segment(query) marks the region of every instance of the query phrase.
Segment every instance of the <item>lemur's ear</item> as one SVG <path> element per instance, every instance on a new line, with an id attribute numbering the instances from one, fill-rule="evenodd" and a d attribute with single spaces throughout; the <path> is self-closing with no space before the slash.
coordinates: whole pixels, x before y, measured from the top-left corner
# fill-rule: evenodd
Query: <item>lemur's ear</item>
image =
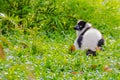
<path id="1" fill-rule="evenodd" d="M 84 21 L 80 21 L 79 20 L 78 25 L 84 27 L 86 24 L 86 22 Z"/>

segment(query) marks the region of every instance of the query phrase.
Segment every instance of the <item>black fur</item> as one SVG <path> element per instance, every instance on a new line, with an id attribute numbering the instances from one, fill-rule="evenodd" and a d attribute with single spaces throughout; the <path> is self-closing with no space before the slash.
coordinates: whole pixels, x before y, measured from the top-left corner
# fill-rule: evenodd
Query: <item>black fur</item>
<path id="1" fill-rule="evenodd" d="M 83 36 L 81 35 L 80 35 L 77 40 L 77 41 L 79 48 L 81 48 Z"/>
<path id="2" fill-rule="evenodd" d="M 85 27 L 86 23 L 85 21 L 80 21 L 78 24 L 80 28 L 81 31 L 84 27 Z"/>
<path id="3" fill-rule="evenodd" d="M 103 38 L 99 40 L 97 45 L 98 47 L 102 47 L 104 44 L 104 39 Z"/>
<path id="4" fill-rule="evenodd" d="M 91 55 L 96 56 L 96 51 L 93 51 L 89 49 L 86 53 L 87 56 Z"/>
<path id="5" fill-rule="evenodd" d="M 81 34 L 82 35 L 84 35 L 86 31 L 90 29 L 90 27 L 86 28 Z"/>
<path id="6" fill-rule="evenodd" d="M 92 54 L 94 56 L 96 56 L 96 51 L 93 51 L 89 49 L 86 53 L 87 56 L 88 54 L 88 56 Z M 97 47 L 102 47 L 104 44 L 104 39 L 103 38 L 99 40 L 97 45 L 99 46 Z"/>
<path id="7" fill-rule="evenodd" d="M 84 35 L 86 31 L 90 29 L 90 27 L 86 28 L 83 32 L 83 34 L 82 32 L 78 38 L 77 42 L 79 46 L 79 48 L 81 48 L 83 36 Z"/>

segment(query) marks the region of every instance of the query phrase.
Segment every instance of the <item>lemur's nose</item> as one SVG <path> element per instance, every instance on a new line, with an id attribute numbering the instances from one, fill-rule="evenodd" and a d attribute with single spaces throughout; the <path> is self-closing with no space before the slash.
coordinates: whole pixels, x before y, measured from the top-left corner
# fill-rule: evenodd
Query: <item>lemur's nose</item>
<path id="1" fill-rule="evenodd" d="M 76 30 L 79 30 L 79 25 L 77 25 L 73 28 Z"/>

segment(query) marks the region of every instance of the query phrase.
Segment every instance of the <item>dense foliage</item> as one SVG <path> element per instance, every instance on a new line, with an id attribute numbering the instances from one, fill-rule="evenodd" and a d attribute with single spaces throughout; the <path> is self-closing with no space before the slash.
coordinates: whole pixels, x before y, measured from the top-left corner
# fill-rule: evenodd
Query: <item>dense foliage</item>
<path id="1" fill-rule="evenodd" d="M 118 0 L 61 0 L 0 0 L 0 57 L 2 57 L 0 60 L 0 79 L 5 80 L 17 80 L 21 79 L 40 80 L 63 80 L 61 79 L 70 80 L 108 80 L 120 80 L 120 1 Z M 93 26 L 101 31 L 106 41 L 106 43 L 104 47 L 104 51 L 98 52 L 98 56 L 94 57 L 88 57 L 85 55 L 85 51 L 76 51 L 71 53 L 69 50 L 70 46 L 73 44 L 76 34 L 73 28 L 79 18 L 85 20 L 93 24 Z"/>

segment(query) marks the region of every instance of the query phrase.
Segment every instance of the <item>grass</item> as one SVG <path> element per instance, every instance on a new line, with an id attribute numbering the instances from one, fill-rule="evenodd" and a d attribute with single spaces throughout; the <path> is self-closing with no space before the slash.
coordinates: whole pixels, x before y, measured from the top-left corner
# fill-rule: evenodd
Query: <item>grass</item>
<path id="1" fill-rule="evenodd" d="M 118 0 L 63 0 L 65 1 L 57 0 L 21 0 L 21 2 L 17 0 L 0 0 L 0 3 L 5 5 L 0 5 L 0 54 L 0 58 L 2 58 L 4 55 L 1 56 L 4 50 L 5 58 L 0 60 L 0 80 L 120 80 L 120 21 L 120 1 Z M 82 19 L 92 23 L 94 27 L 98 29 L 104 35 L 105 41 L 104 51 L 97 52 L 98 55 L 95 57 L 90 56 L 86 56 L 85 51 L 78 50 L 74 52 L 70 52 L 69 48 L 73 44 L 76 37 L 76 34 L 73 28 L 75 26 L 78 19 Z"/>
<path id="2" fill-rule="evenodd" d="M 105 36 L 106 44 L 104 48 L 104 51 L 98 52 L 98 56 L 94 57 L 88 57 L 86 56 L 84 51 L 76 51 L 72 53 L 69 51 L 69 47 L 73 44 L 75 37 L 75 31 L 62 32 L 60 33 L 56 32 L 52 34 L 46 35 L 45 32 L 40 32 L 34 33 L 37 31 L 31 30 L 27 31 L 33 34 L 26 34 L 22 33 L 22 31 L 18 29 L 14 33 L 6 35 L 6 36 L 1 35 L 1 39 L 5 40 L 1 42 L 3 42 L 4 46 L 5 44 L 4 49 L 6 57 L 6 60 L 0 60 L 0 78 L 4 80 L 21 79 L 32 79 L 39 80 L 37 79 L 46 80 L 52 79 L 55 80 L 64 79 L 69 80 L 67 79 L 74 80 L 81 79 L 85 80 L 89 79 L 104 80 L 119 80 L 120 78 L 120 57 L 119 59 L 120 55 L 119 53 L 120 51 L 119 47 L 120 39 L 115 39 L 111 36 L 109 36 L 103 35 Z M 108 66 L 113 70 L 107 71 L 104 68 L 106 66 Z"/>

